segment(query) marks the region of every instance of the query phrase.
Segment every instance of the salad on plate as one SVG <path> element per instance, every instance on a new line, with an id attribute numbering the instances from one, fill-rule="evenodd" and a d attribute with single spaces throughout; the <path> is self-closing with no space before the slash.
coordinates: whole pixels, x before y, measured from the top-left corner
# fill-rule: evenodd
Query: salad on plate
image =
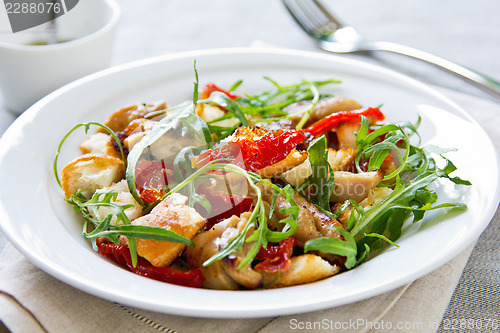
<path id="1" fill-rule="evenodd" d="M 78 123 L 60 142 L 54 162 L 54 174 L 67 202 L 83 217 L 82 235 L 91 242 L 93 249 L 117 264 L 139 275 L 177 285 L 229 290 L 275 288 L 311 283 L 357 267 L 386 246 L 399 246 L 395 243 L 408 225 L 422 220 L 427 211 L 437 209 L 466 209 L 463 203 L 438 203 L 437 195 L 430 185 L 439 180 L 467 186 L 469 182 L 451 174 L 457 169 L 445 154 L 451 150 L 429 145 L 422 146 L 418 131 L 420 120 L 386 124 L 382 106 L 364 106 L 348 96 L 332 96 L 328 88 L 342 82 L 332 79 L 303 81 L 284 85 L 266 77 L 272 88 L 256 94 L 241 94 L 243 80 L 223 89 L 211 82 L 200 88 L 196 71 L 193 99 L 171 107 L 164 101 L 127 106 L 113 113 L 103 122 Z M 88 136 L 79 146 L 82 154 L 58 170 L 58 157 L 71 133 L 83 129 Z"/>

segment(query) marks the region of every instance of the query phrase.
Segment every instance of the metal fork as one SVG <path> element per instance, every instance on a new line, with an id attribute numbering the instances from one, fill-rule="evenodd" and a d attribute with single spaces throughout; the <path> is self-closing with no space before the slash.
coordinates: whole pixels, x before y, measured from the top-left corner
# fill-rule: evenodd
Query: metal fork
<path id="1" fill-rule="evenodd" d="M 476 86 L 500 100 L 500 82 L 492 78 L 432 54 L 406 46 L 391 42 L 383 41 L 366 41 L 352 26 L 346 26 L 341 23 L 317 0 L 282 0 L 284 4 L 293 17 L 302 28 L 312 37 L 318 42 L 319 47 L 327 51 L 338 53 L 347 53 L 373 51 L 386 51 L 408 56 L 417 59 L 422 60 L 440 68 L 446 70 Z"/>

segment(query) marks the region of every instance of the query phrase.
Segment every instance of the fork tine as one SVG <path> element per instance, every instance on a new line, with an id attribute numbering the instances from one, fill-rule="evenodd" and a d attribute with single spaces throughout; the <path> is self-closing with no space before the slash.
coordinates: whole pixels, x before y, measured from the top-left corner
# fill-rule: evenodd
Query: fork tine
<path id="1" fill-rule="evenodd" d="M 288 10 L 292 15 L 292 16 L 305 31 L 316 38 L 339 28 L 341 25 L 318 0 L 282 0 Z"/>
<path id="2" fill-rule="evenodd" d="M 317 7 L 326 18 L 328 19 L 329 23 L 332 23 L 336 26 L 331 29 L 331 30 L 335 30 L 342 27 L 342 24 L 323 6 L 319 0 L 313 0 Z"/>
<path id="3" fill-rule="evenodd" d="M 312 23 L 307 16 L 303 15 L 304 13 L 303 11 L 296 2 L 289 0 L 283 0 L 283 2 L 285 6 L 291 15 L 294 19 L 302 28 L 304 30 L 309 34 L 313 36 L 317 34 L 317 30 L 316 28 Z"/>

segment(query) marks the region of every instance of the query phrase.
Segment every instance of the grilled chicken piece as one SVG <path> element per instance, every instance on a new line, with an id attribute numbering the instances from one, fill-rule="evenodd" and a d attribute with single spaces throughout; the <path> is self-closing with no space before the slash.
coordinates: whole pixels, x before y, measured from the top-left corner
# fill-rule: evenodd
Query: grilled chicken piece
<path id="1" fill-rule="evenodd" d="M 84 154 L 89 153 L 96 153 L 108 155 L 121 158 L 121 153 L 114 139 L 107 133 L 98 132 L 92 135 L 88 138 L 80 145 L 80 149 Z M 124 149 L 125 155 L 132 149 L 134 144 L 141 140 L 145 134 L 153 128 L 158 122 L 143 118 L 139 118 L 131 121 L 123 131 L 117 133 L 118 137 L 126 149 Z"/>
<path id="2" fill-rule="evenodd" d="M 186 238 L 191 239 L 205 226 L 206 220 L 193 209 L 185 204 L 188 199 L 187 197 L 177 193 L 173 193 L 160 202 L 150 213 L 132 221 L 132 225 L 140 225 L 163 228 L 174 232 Z M 137 239 L 137 251 L 138 255 L 148 260 L 153 266 L 160 267 L 169 266 L 182 252 L 187 246 L 183 244 L 165 241 Z M 127 245 L 127 239 L 121 236 L 120 243 Z"/>
<path id="3" fill-rule="evenodd" d="M 97 189 L 109 186 L 116 182 L 120 181 L 124 177 L 125 169 L 124 163 L 122 160 L 112 156 L 101 154 L 85 154 L 73 160 L 62 169 L 61 174 L 61 186 L 67 199 L 75 192 L 79 190 L 93 194 Z"/>
<path id="4" fill-rule="evenodd" d="M 88 138 L 80 145 L 80 149 L 83 154 L 93 153 L 94 154 L 102 154 L 112 156 L 117 158 L 121 158 L 121 154 L 119 150 L 115 147 L 113 138 L 109 134 L 101 133 L 97 133 L 92 135 Z"/>
<path id="5" fill-rule="evenodd" d="M 206 232 L 200 233 L 193 240 L 196 246 L 187 248 L 186 252 L 186 258 L 187 262 L 191 267 L 200 268 L 205 279 L 203 287 L 214 289 L 236 290 L 240 288 L 240 284 L 252 289 L 262 285 L 262 276 L 251 269 L 250 265 L 248 265 L 240 271 L 235 270 L 247 249 L 246 247 L 236 253 L 229 256 L 229 258 L 217 261 L 208 266 L 203 266 L 203 263 L 214 255 L 228 244 L 245 226 L 251 213 L 242 213 L 240 217 L 234 216 L 218 223 Z"/>
<path id="6" fill-rule="evenodd" d="M 220 244 L 227 245 L 227 237 L 224 237 L 225 241 L 223 243 L 220 239 L 226 229 L 234 229 L 240 220 L 237 216 L 233 216 L 216 224 L 209 230 L 199 234 L 192 239 L 196 246 L 192 247 L 188 247 L 185 252 L 187 264 L 191 267 L 196 268 L 200 268 L 205 279 L 203 286 L 206 288 L 229 290 L 235 290 L 239 288 L 239 286 L 225 271 L 222 265 L 222 261 L 217 261 L 210 265 L 205 267 L 203 263 L 219 251 Z"/>
<path id="7" fill-rule="evenodd" d="M 354 166 L 355 159 L 356 155 L 356 150 L 350 148 L 335 150 L 329 148 L 328 152 L 328 156 L 327 158 L 330 165 L 333 171 L 345 171 Z"/>
<path id="8" fill-rule="evenodd" d="M 340 271 L 340 267 L 336 265 L 332 265 L 327 261 L 316 255 L 312 254 L 306 254 L 291 258 L 290 268 L 286 272 L 282 272 L 276 279 L 276 274 L 273 274 L 263 271 L 264 281 L 265 285 L 269 284 L 269 288 L 277 288 L 290 286 L 310 283 L 332 276 Z"/>
<path id="9" fill-rule="evenodd" d="M 167 105 L 165 101 L 159 101 L 148 104 L 132 105 L 121 109 L 113 113 L 103 124 L 107 126 L 115 132 L 119 132 L 125 130 L 131 121 L 136 120 L 134 119 L 144 118 L 145 115 L 151 112 L 166 109 Z M 97 132 L 106 133 L 104 129 L 99 128 Z"/>
<path id="10" fill-rule="evenodd" d="M 272 133 L 280 131 L 295 130 L 296 128 L 296 122 L 293 121 L 289 119 L 281 119 L 278 121 L 259 123 L 259 119 L 255 119 L 255 123 L 256 123 L 258 127 L 262 128 Z"/>
<path id="11" fill-rule="evenodd" d="M 342 202 L 349 199 L 359 202 L 367 197 L 369 191 L 382 181 L 383 177 L 383 172 L 379 170 L 370 172 L 360 173 L 353 173 L 346 171 L 353 166 L 356 153 L 354 149 L 347 148 L 338 150 L 329 149 L 328 156 L 328 160 L 334 172 L 335 187 L 330 200 L 333 202 Z M 296 187 L 300 185 L 310 176 L 312 172 L 309 160 L 307 160 L 297 167 L 283 174 L 287 182 Z"/>
<path id="12" fill-rule="evenodd" d="M 119 182 L 107 187 L 96 190 L 96 193 L 107 193 L 111 191 L 117 192 L 117 196 L 116 201 L 112 201 L 120 205 L 125 205 L 129 204 L 133 205 L 132 207 L 125 209 L 124 213 L 128 217 L 131 222 L 142 215 L 142 207 L 134 198 L 130 192 L 125 178 Z M 107 215 L 112 214 L 113 216 L 111 224 L 116 224 L 116 216 L 114 216 L 115 213 L 112 208 L 108 207 L 95 207 L 92 209 L 90 209 L 90 213 L 94 218 L 98 218 L 102 221 Z"/>
<path id="13" fill-rule="evenodd" d="M 335 181 L 334 189 L 331 196 L 330 201 L 335 202 L 343 202 L 350 199 L 359 202 L 365 199 L 373 188 L 383 180 L 383 174 L 381 170 L 376 170 L 376 171 L 357 173 L 353 173 L 345 171 L 339 171 L 334 173 Z"/>
<path id="14" fill-rule="evenodd" d="M 358 102 L 353 99 L 339 96 L 335 97 L 329 97 L 321 99 L 317 102 L 309 118 L 308 123 L 311 123 L 321 119 L 333 113 L 343 111 L 351 111 L 359 109 L 362 107 Z M 302 117 L 304 111 L 311 105 L 311 101 L 302 101 L 290 105 L 283 109 L 289 114 L 298 114 L 290 119 L 297 121 Z"/>
<path id="15" fill-rule="evenodd" d="M 328 149 L 328 160 L 331 166 L 333 171 L 344 171 L 349 169 L 353 165 L 356 154 L 356 151 L 352 149 L 342 149 L 338 150 Z M 309 177 L 312 173 L 311 167 L 309 161 L 310 160 L 305 160 L 302 164 L 288 171 L 283 174 L 287 182 L 296 187 L 297 187 L 303 183 L 305 179 Z"/>

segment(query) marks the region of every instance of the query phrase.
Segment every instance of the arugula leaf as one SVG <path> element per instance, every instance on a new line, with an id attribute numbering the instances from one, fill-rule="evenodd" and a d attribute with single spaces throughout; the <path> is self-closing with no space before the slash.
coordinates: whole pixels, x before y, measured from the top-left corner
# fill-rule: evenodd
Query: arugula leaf
<path id="1" fill-rule="evenodd" d="M 304 248 L 304 252 L 308 252 L 314 250 L 338 255 L 347 257 L 346 258 L 345 266 L 348 270 L 356 265 L 357 248 L 355 240 L 349 232 L 341 228 L 336 227 L 332 227 L 332 229 L 340 233 L 345 239 L 345 240 L 338 238 L 326 237 L 322 237 L 310 240 L 305 243 Z"/>
<path id="2" fill-rule="evenodd" d="M 243 126 L 250 126 L 249 122 L 244 113 L 242 112 L 237 103 L 230 99 L 227 95 L 219 91 L 215 91 L 211 93 L 209 98 L 205 100 L 199 101 L 199 103 L 212 103 L 217 105 L 223 108 L 229 112 L 240 121 Z"/>
<path id="3" fill-rule="evenodd" d="M 233 134 L 233 133 L 239 125 L 240 124 L 236 124 L 236 125 L 232 127 L 228 127 L 212 125 L 210 124 L 211 123 L 207 124 L 209 129 L 212 134 L 216 135 L 218 140 L 222 140 Z"/>
<path id="4" fill-rule="evenodd" d="M 243 82 L 243 80 L 239 80 L 235 82 L 228 90 L 230 92 L 235 91 Z"/>
<path id="5" fill-rule="evenodd" d="M 193 174 L 196 170 L 192 165 L 191 161 L 200 154 L 201 150 L 199 147 L 184 147 L 176 156 L 173 163 L 174 172 L 175 172 L 176 179 L 182 179 L 189 175 Z M 195 204 L 199 204 L 206 209 L 207 212 L 210 212 L 212 208 L 209 201 L 204 197 L 195 192 L 195 182 L 190 182 L 187 186 L 187 193 L 185 193 L 188 198 L 188 205 L 193 208 Z"/>
<path id="6" fill-rule="evenodd" d="M 425 196 L 419 195 L 420 191 L 440 177 L 436 171 L 429 171 L 418 176 L 408 184 L 403 183 L 398 176 L 395 187 L 391 194 L 375 205 L 370 209 L 362 213 L 358 218 L 354 227 L 351 232 L 357 240 L 361 239 L 365 233 L 369 233 L 371 229 L 376 223 L 384 220 L 397 209 L 403 209 L 407 211 L 417 211 L 448 207 L 464 208 L 464 205 L 459 203 L 452 203 L 440 205 L 435 207 L 431 206 L 435 200 L 435 196 Z M 424 203 L 418 203 L 416 199 L 428 201 Z M 418 204 L 418 207 L 413 207 L 412 204 Z M 391 236 L 390 239 L 395 240 Z"/>
<path id="7" fill-rule="evenodd" d="M 199 80 L 198 73 L 196 67 L 196 60 L 195 58 L 193 68 L 194 66 L 195 79 L 194 83 L 193 100 L 194 109 L 196 106 L 198 102 L 198 97 L 199 91 L 198 93 L 199 84 Z"/>
<path id="8" fill-rule="evenodd" d="M 101 228 L 98 228 L 91 232 L 84 235 L 88 238 L 106 237 L 111 239 L 114 236 L 121 235 L 127 237 L 131 237 L 149 240 L 166 241 L 179 243 L 190 246 L 194 246 L 194 242 L 184 237 L 179 235 L 173 231 L 157 227 L 134 225 L 114 225 L 107 223 L 103 223 Z"/>
<path id="9" fill-rule="evenodd" d="M 306 188 L 305 186 L 307 192 L 313 194 L 305 196 L 312 202 L 326 211 L 331 212 L 330 205 L 330 198 L 334 188 L 334 174 L 331 166 L 328 160 L 328 150 L 326 137 L 323 135 L 310 143 L 308 150 L 308 158 L 311 166 L 312 174 L 305 180 Z M 302 189 L 304 186 L 300 185 Z"/>
<path id="10" fill-rule="evenodd" d="M 356 167 L 360 173 L 362 171 L 360 165 L 361 159 L 369 159 L 368 171 L 379 169 L 389 153 L 394 152 L 397 154 L 400 166 L 396 170 L 385 176 L 383 180 L 387 180 L 393 178 L 404 170 L 411 151 L 411 147 L 408 136 L 401 126 L 394 124 L 390 124 L 382 126 L 369 133 L 369 123 L 366 117 L 362 115 L 361 127 L 356 137 L 356 141 L 357 151 L 355 161 Z M 405 152 L 404 157 L 400 149 L 401 144 L 404 148 Z M 380 141 L 380 138 L 385 136 L 384 140 Z"/>
<path id="11" fill-rule="evenodd" d="M 472 184 L 470 182 L 466 180 L 462 180 L 459 176 L 451 177 L 448 175 L 457 169 L 455 165 L 449 160 L 445 159 L 447 164 L 446 165 L 443 169 L 438 171 L 438 173 L 441 177 L 445 177 L 447 178 L 454 183 L 458 185 L 464 185 L 468 186 Z"/>
<path id="12" fill-rule="evenodd" d="M 310 104 L 306 110 L 304 111 L 303 115 L 300 120 L 296 126 L 296 130 L 301 130 L 309 118 L 320 97 L 320 94 L 317 87 L 314 85 L 310 85 L 310 89 L 313 94 L 313 98 Z"/>
<path id="13" fill-rule="evenodd" d="M 325 85 L 341 83 L 341 81 L 332 79 L 322 80 L 312 80 L 314 81 L 303 80 L 292 85 L 282 86 L 275 81 L 268 77 L 263 77 L 274 86 L 274 89 L 268 90 L 252 96 L 247 95 L 236 100 L 236 101 L 243 113 L 250 115 L 257 115 L 263 118 L 261 121 L 275 121 L 287 116 L 288 114 L 281 109 L 296 102 L 311 100 L 317 100 L 330 95 L 323 95 L 319 93 L 319 89 Z M 303 126 L 314 106 L 313 104 L 307 111 L 303 118 L 303 123 L 300 125 Z M 265 119 L 270 117 L 270 119 Z"/>

